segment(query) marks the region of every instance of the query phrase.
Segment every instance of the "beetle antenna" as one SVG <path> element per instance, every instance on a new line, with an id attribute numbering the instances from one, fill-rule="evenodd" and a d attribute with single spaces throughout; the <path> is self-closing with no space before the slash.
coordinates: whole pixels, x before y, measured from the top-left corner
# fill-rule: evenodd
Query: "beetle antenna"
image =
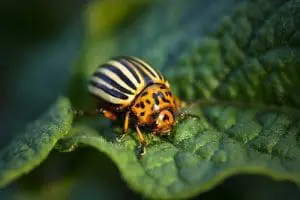
<path id="1" fill-rule="evenodd" d="M 185 112 L 183 112 L 178 115 L 183 119 L 190 118 L 195 119 L 199 119 L 200 121 L 200 117 L 197 115 Z"/>
<path id="2" fill-rule="evenodd" d="M 180 119 L 178 120 L 176 120 L 175 124 L 173 125 L 175 125 L 179 122 L 184 120 L 188 118 L 196 119 L 200 120 L 200 117 L 198 115 L 192 114 L 186 112 L 183 112 L 179 113 L 179 115 Z"/>

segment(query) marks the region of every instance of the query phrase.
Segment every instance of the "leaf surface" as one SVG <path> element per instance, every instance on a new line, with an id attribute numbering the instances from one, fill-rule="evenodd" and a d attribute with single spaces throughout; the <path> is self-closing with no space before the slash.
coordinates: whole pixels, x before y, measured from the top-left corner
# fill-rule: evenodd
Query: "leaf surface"
<path id="1" fill-rule="evenodd" d="M 1 150 L 0 155 L 0 186 L 1 188 L 5 186 L 18 177 L 29 172 L 40 164 L 48 155 L 55 145 L 57 141 L 68 133 L 72 123 L 72 114 L 70 111 L 70 104 L 68 99 L 61 97 L 51 107 L 51 108 L 35 121 L 31 122 L 27 127 L 24 133 L 19 136 L 20 137 L 14 139 L 10 144 Z"/>
<path id="2" fill-rule="evenodd" d="M 300 114 L 299 109 L 300 57 L 299 53 L 300 37 L 300 2 L 296 0 L 254 1 L 221 0 L 215 1 L 192 1 L 167 1 L 159 2 L 144 10 L 134 22 L 124 27 L 109 26 L 112 30 L 106 35 L 96 36 L 99 31 L 92 28 L 92 35 L 86 43 L 86 51 L 79 63 L 79 68 L 75 70 L 76 77 L 72 83 L 70 99 L 78 105 L 86 106 L 91 103 L 82 98 L 81 92 L 86 92 L 86 82 L 95 68 L 109 57 L 122 54 L 141 57 L 163 72 L 171 84 L 172 91 L 190 104 L 184 112 L 199 116 L 199 118 L 179 117 L 179 121 L 169 137 L 154 137 L 145 132 L 148 144 L 146 156 L 140 160 L 136 153 L 139 143 L 136 135 L 132 130 L 120 143 L 115 139 L 121 132 L 122 123 L 111 123 L 102 117 L 76 121 L 68 134 L 72 118 L 68 112 L 70 106 L 67 99 L 61 100 L 47 113 L 30 126 L 26 132 L 0 152 L 0 187 L 5 185 L 22 174 L 32 169 L 42 161 L 56 144 L 57 149 L 65 152 L 74 150 L 78 146 L 87 145 L 107 154 L 116 164 L 123 178 L 133 190 L 149 198 L 168 199 L 189 198 L 211 189 L 232 175 L 245 173 L 266 175 L 278 180 L 288 180 L 300 186 Z M 90 21 L 97 22 L 97 18 Z"/>
<path id="3" fill-rule="evenodd" d="M 71 150 L 79 144 L 89 145 L 109 155 L 117 165 L 123 177 L 133 189 L 150 198 L 188 198 L 213 188 L 226 178 L 235 174 L 246 173 L 264 174 L 279 180 L 289 180 L 300 185 L 300 150 L 299 95 L 298 88 L 300 77 L 299 47 L 300 7 L 299 1 L 257 1 L 237 3 L 233 1 L 225 5 L 225 0 L 213 3 L 194 1 L 185 2 L 177 1 L 170 5 L 168 1 L 155 6 L 119 36 L 119 49 L 113 53 L 139 56 L 144 58 L 157 68 L 162 70 L 171 83 L 172 90 L 183 99 L 192 103 L 185 112 L 196 114 L 200 119 L 182 118 L 168 138 L 151 137 L 148 133 L 147 139 L 149 143 L 146 156 L 141 160 L 137 159 L 135 151 L 139 145 L 137 138 L 133 131 L 121 144 L 115 141 L 121 127 L 114 129 L 102 118 L 94 121 L 87 126 L 80 123 L 71 131 L 75 134 L 64 143 L 66 149 Z M 222 11 L 218 10 L 222 6 Z"/>

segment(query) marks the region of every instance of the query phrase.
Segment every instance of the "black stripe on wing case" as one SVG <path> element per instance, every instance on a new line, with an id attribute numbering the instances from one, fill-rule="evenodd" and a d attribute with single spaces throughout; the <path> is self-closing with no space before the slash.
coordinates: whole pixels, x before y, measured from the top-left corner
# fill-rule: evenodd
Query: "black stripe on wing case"
<path id="1" fill-rule="evenodd" d="M 119 62 L 128 69 L 137 81 L 139 83 L 141 83 L 141 81 L 137 74 L 136 73 L 132 68 L 130 65 L 129 66 L 127 62 L 129 62 L 125 60 L 127 59 L 122 60 L 122 58 L 119 60 L 117 61 Z"/>
<path id="2" fill-rule="evenodd" d="M 112 65 L 106 64 L 102 65 L 102 67 L 103 67 L 114 73 L 123 81 L 130 87 L 135 90 L 137 89 L 136 87 L 130 79 L 125 75 L 124 74 L 121 70 L 116 67 Z"/>
<path id="3" fill-rule="evenodd" d="M 160 72 L 154 68 L 153 68 L 156 72 L 161 80 L 164 80 L 164 78 Z"/>
<path id="4" fill-rule="evenodd" d="M 133 62 L 137 63 L 138 64 L 148 71 L 152 76 L 157 78 L 157 75 L 155 74 L 149 69 L 141 62 L 140 61 L 130 57 L 128 59 Z"/>
<path id="5" fill-rule="evenodd" d="M 128 96 L 125 95 L 115 90 L 109 88 L 99 83 L 92 81 L 90 81 L 89 84 L 91 84 L 93 86 L 102 90 L 109 95 L 117 98 L 125 100 L 128 99 Z M 101 95 L 100 98 L 102 98 Z"/>
<path id="6" fill-rule="evenodd" d="M 161 80 L 164 80 L 164 77 L 162 75 L 157 69 L 153 68 L 152 68 L 158 75 Z"/>
<path id="7" fill-rule="evenodd" d="M 129 61 L 131 61 L 130 63 L 140 72 L 144 79 L 147 85 L 148 84 L 153 83 L 153 81 L 150 76 L 146 74 L 140 65 L 132 60 Z"/>
<path id="8" fill-rule="evenodd" d="M 130 95 L 134 94 L 129 90 L 125 88 L 120 85 L 115 81 L 111 78 L 105 74 L 101 72 L 95 72 L 93 76 L 100 78 L 102 80 L 108 84 L 124 93 L 126 93 Z"/>

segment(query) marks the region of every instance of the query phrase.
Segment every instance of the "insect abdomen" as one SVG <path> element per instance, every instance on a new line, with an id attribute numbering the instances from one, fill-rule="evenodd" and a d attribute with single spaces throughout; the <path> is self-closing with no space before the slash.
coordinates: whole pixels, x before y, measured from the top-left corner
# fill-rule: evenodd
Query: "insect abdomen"
<path id="1" fill-rule="evenodd" d="M 133 57 L 117 57 L 112 59 L 106 63 L 99 66 L 94 73 L 89 83 L 88 88 L 91 93 L 98 98 L 106 101 L 112 104 L 121 105 L 121 107 L 125 107 L 131 104 L 137 95 L 148 85 L 154 83 L 163 83 L 164 79 L 162 75 L 143 61 L 137 58 Z"/>

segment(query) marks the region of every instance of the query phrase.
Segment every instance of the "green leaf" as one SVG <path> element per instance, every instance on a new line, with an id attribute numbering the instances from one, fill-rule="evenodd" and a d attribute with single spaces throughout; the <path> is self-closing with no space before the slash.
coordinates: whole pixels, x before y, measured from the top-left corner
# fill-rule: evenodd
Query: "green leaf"
<path id="1" fill-rule="evenodd" d="M 137 137 L 133 131 L 120 143 L 115 141 L 122 124 L 117 128 L 107 124 L 103 118 L 79 122 L 72 130 L 73 136 L 61 142 L 60 148 L 71 151 L 80 144 L 92 146 L 111 157 L 118 167 L 123 177 L 132 189 L 149 198 L 189 198 L 211 189 L 230 176 L 242 173 L 260 174 L 267 175 L 277 180 L 288 180 L 300 185 L 300 113 L 299 109 L 300 57 L 299 52 L 300 4 L 297 0 L 255 1 L 240 3 L 221 0 L 213 4 L 203 1 L 176 1 L 171 3 L 167 1 L 155 5 L 132 25 L 116 36 L 114 45 L 110 52 L 98 45 L 97 51 L 92 48 L 87 51 L 86 57 L 92 56 L 93 60 L 85 60 L 84 66 L 88 67 L 84 79 L 88 79 L 99 58 L 99 62 L 110 55 L 119 54 L 135 55 L 144 58 L 163 72 L 170 81 L 173 92 L 191 103 L 185 112 L 198 115 L 200 119 L 180 118 L 169 138 L 145 136 L 149 143 L 146 156 L 139 161 L 135 151 L 139 145 Z"/>
<path id="2" fill-rule="evenodd" d="M 186 119 L 176 126 L 169 141 L 165 139 L 146 137 L 149 142 L 146 155 L 143 159 L 139 160 L 135 151 L 138 145 L 137 140 L 133 133 L 120 143 L 115 142 L 112 138 L 116 137 L 116 133 L 108 128 L 101 131 L 97 131 L 85 126 L 78 126 L 73 129 L 74 136 L 65 142 L 66 148 L 72 149 L 79 144 L 83 144 L 92 146 L 99 150 L 108 154 L 118 166 L 124 178 L 132 188 L 150 198 L 187 198 L 208 190 L 229 176 L 242 173 L 252 173 L 269 175 L 275 179 L 292 181 L 300 185 L 300 148 L 299 133 L 300 123 L 284 114 L 273 112 L 265 112 L 254 109 L 241 109 L 230 106 L 205 106 L 196 110 L 202 116 L 200 120 L 192 120 Z"/>
<path id="3" fill-rule="evenodd" d="M 276 1 L 272 2 L 264 1 L 257 1 L 252 3 L 241 4 L 234 15 L 230 18 L 226 17 L 218 30 L 204 38 L 197 44 L 193 44 L 193 48 L 181 58 L 180 64 L 181 74 L 173 73 L 171 79 L 178 84 L 177 90 L 188 99 L 202 98 L 209 99 L 231 100 L 250 103 L 258 104 L 299 107 L 300 94 L 297 87 L 300 83 L 300 68 L 298 67 L 300 63 L 299 38 L 299 1 Z"/>
<path id="4" fill-rule="evenodd" d="M 34 168 L 40 164 L 48 155 L 55 145 L 58 140 L 62 137 L 66 135 L 71 127 L 72 121 L 72 112 L 70 112 L 70 104 L 68 99 L 61 97 L 57 101 L 51 108 L 38 119 L 35 121 L 30 123 L 27 128 L 23 134 L 16 138 L 7 146 L 1 150 L 0 155 L 0 187 L 3 188 L 14 180 L 22 175 L 30 172 Z"/>
<path id="5" fill-rule="evenodd" d="M 162 71 L 171 83 L 173 92 L 191 104 L 185 112 L 198 115 L 199 119 L 187 117 L 181 118 L 169 137 L 152 137 L 148 133 L 145 138 L 149 143 L 146 156 L 139 161 L 136 152 L 139 144 L 136 134 L 132 131 L 120 142 L 116 142 L 116 138 L 121 131 L 122 123 L 111 124 L 103 118 L 76 121 L 70 132 L 72 117 L 69 111 L 70 105 L 67 99 L 62 98 L 38 120 L 29 125 L 27 130 L 0 152 L 0 186 L 3 187 L 40 164 L 54 147 L 65 152 L 71 151 L 80 145 L 91 146 L 108 155 L 116 164 L 123 178 L 133 190 L 149 198 L 167 199 L 190 198 L 213 188 L 227 178 L 235 174 L 245 173 L 266 175 L 278 180 L 288 180 L 300 186 L 300 120 L 298 87 L 300 80 L 299 66 L 300 6 L 297 0 L 252 1 L 224 0 L 211 1 L 207 0 L 175 1 L 159 1 L 146 9 L 142 7 L 131 23 L 123 24 L 124 17 L 132 11 L 126 7 L 119 13 L 112 12 L 111 22 L 122 22 L 119 26 L 106 22 L 97 24 L 99 18 L 105 19 L 106 14 L 97 14 L 97 1 L 94 9 L 88 10 L 89 29 L 88 38 L 84 47 L 85 53 L 80 60 L 71 85 L 70 98 L 73 104 L 89 108 L 91 103 L 80 94 L 87 94 L 86 83 L 95 68 L 109 57 L 121 54 L 137 56 L 143 58 Z M 62 185 L 55 186 L 55 197 L 61 192 L 66 194 L 71 186 L 66 180 L 62 180 Z M 108 3 L 109 9 L 103 9 L 110 13 L 112 4 Z M 122 3 L 117 5 L 122 9 Z"/>

